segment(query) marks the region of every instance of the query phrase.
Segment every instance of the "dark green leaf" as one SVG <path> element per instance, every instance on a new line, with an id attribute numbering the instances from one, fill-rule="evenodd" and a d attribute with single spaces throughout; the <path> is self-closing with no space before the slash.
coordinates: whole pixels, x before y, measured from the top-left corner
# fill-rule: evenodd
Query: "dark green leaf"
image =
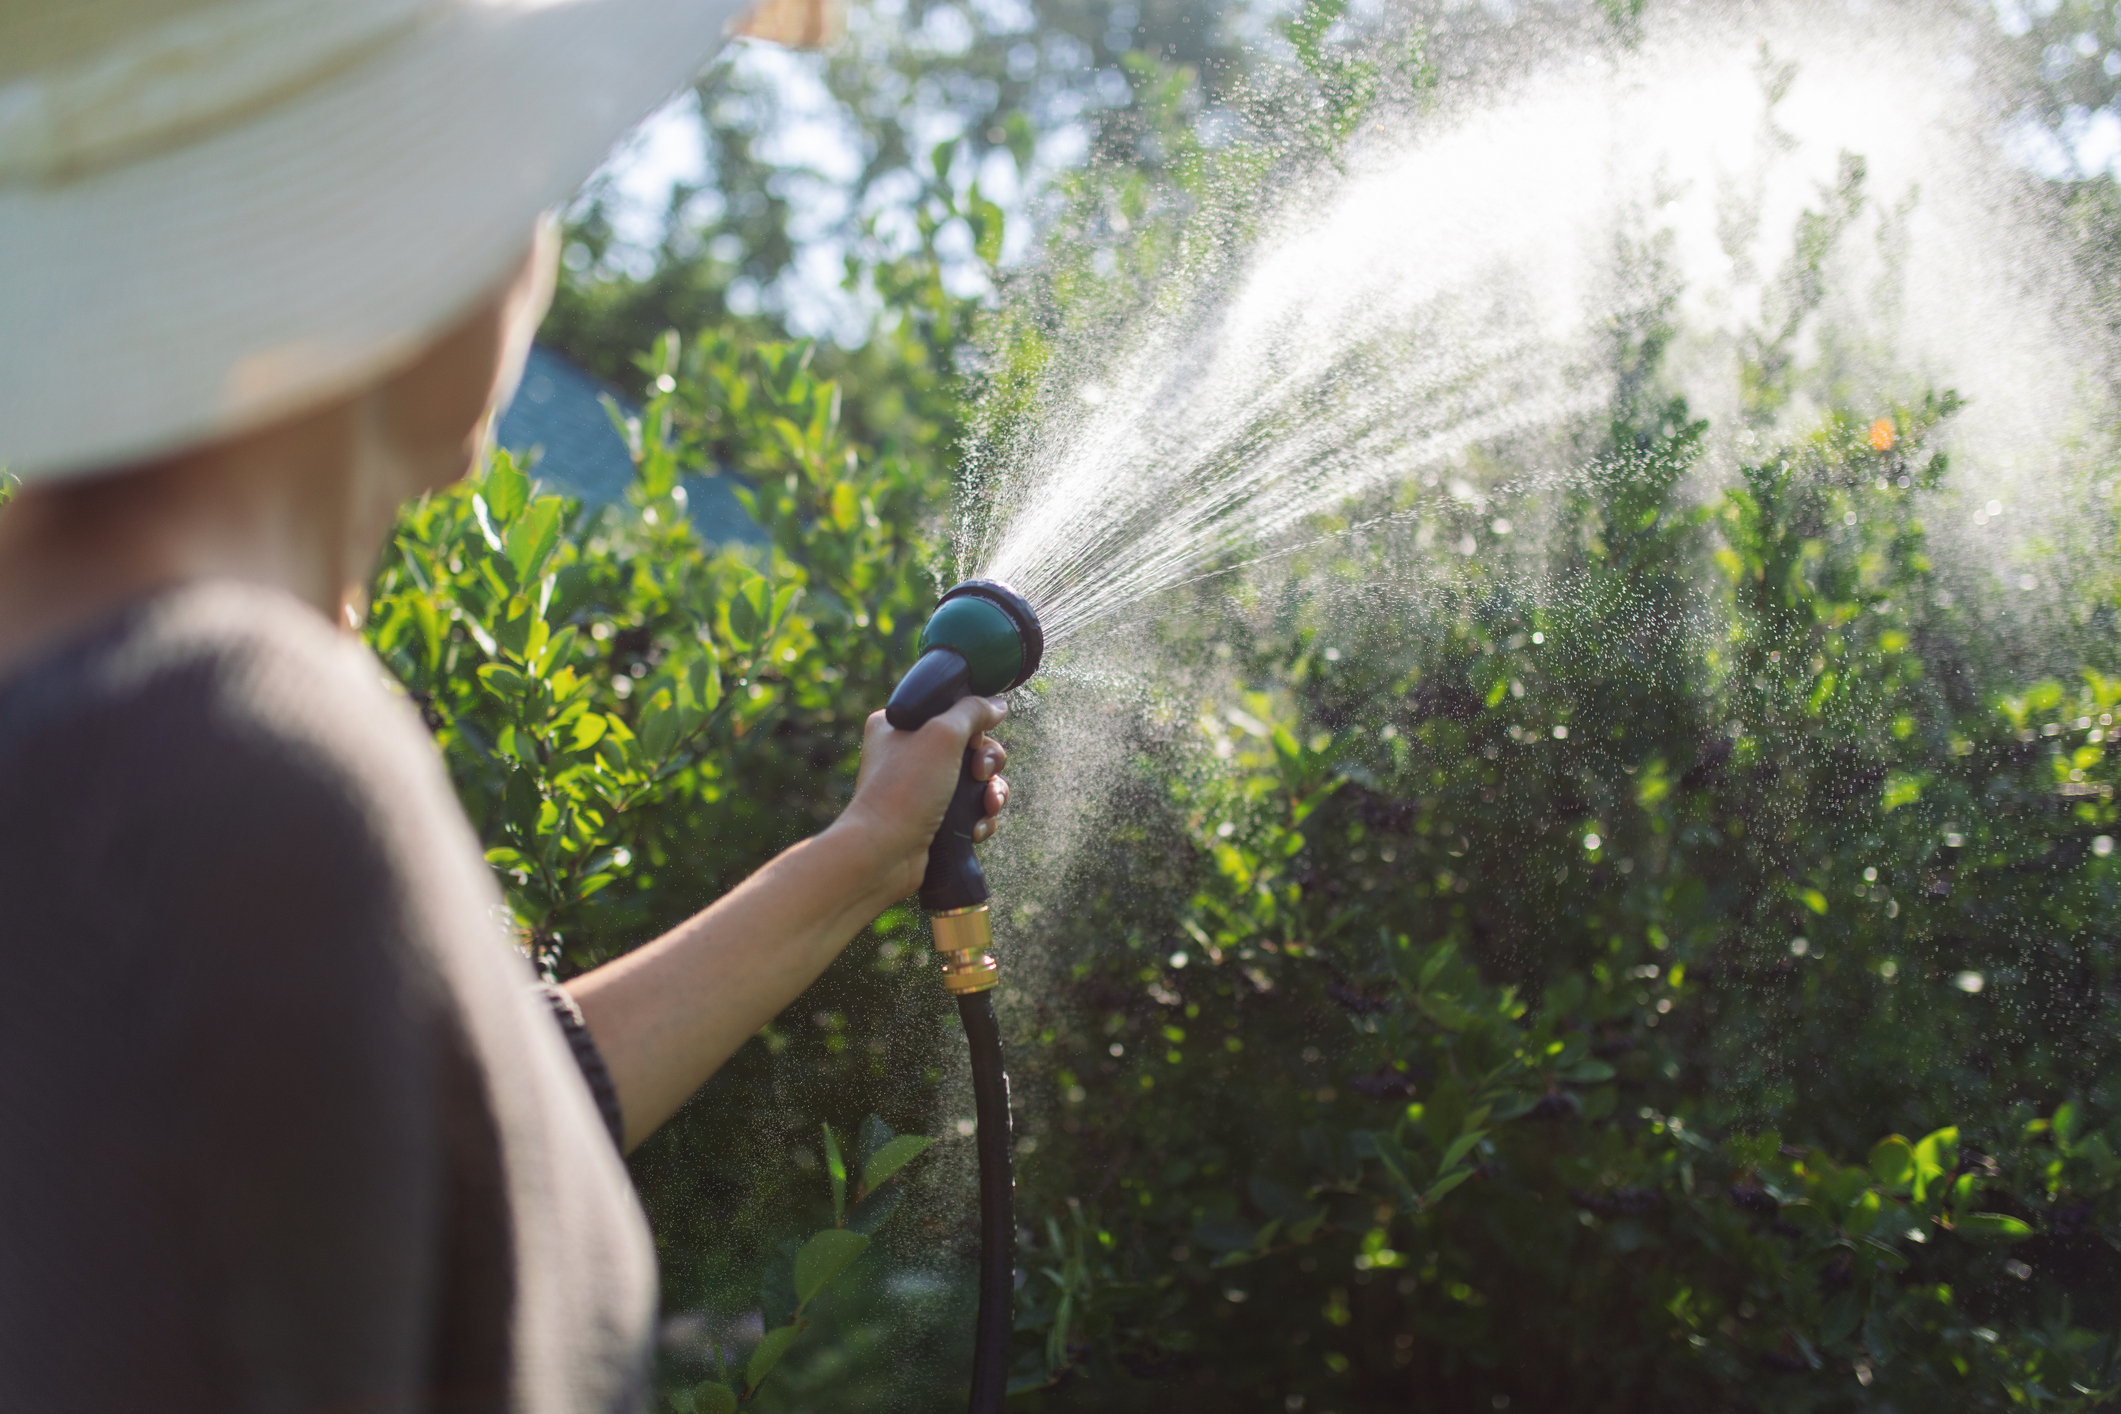
<path id="1" fill-rule="evenodd" d="M 835 1228 L 820 1231 L 807 1241 L 795 1258 L 794 1269 L 795 1293 L 800 1307 L 805 1306 L 864 1252 L 871 1241 L 867 1235 Z"/>
<path id="2" fill-rule="evenodd" d="M 693 1387 L 690 1392 L 694 1414 L 735 1414 L 738 1404 L 736 1393 L 724 1385 L 713 1382 L 706 1382 Z"/>
<path id="3" fill-rule="evenodd" d="M 861 1182 L 864 1192 L 873 1191 L 891 1179 L 907 1164 L 927 1150 L 934 1141 L 927 1136 L 905 1135 L 893 1138 L 884 1143 L 864 1165 Z"/>
<path id="4" fill-rule="evenodd" d="M 755 1391 L 771 1371 L 780 1361 L 804 1328 L 799 1325 L 781 1325 L 768 1331 L 748 1359 L 745 1371 L 747 1393 Z"/>

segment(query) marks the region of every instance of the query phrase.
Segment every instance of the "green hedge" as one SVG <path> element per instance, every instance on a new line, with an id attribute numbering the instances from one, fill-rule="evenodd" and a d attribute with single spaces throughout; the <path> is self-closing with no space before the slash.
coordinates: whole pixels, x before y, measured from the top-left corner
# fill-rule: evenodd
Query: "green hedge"
<path id="1" fill-rule="evenodd" d="M 1065 903 L 1028 925 L 1063 970 L 1006 995 L 1027 1129 L 1018 1384 L 1031 1406 L 1358 1408 L 1645 1408 L 1685 1399 L 1750 1409 L 2093 1407 L 2115 1383 L 2115 813 L 2103 745 L 2121 690 L 2092 652 L 2073 679 L 2016 680 L 1992 625 L 1939 589 L 1922 528 L 1948 496 L 1925 442 L 1951 402 L 1832 418 L 1704 506 L 1681 494 L 1704 429 L 1670 404 L 1615 422 L 1606 466 L 1560 509 L 1541 595 L 1476 555 L 1396 614 L 1329 619 L 1333 564 L 1304 567 L 1251 614 L 1173 614 L 1160 650 L 1182 665 L 1218 664 L 1229 689 L 1132 725 L 1114 850 L 1071 861 Z M 370 640 L 429 714 L 536 957 L 563 976 L 643 940 L 830 815 L 850 786 L 859 722 L 903 666 L 936 586 L 927 566 L 939 479 L 838 440 L 833 395 L 787 347 L 656 350 L 675 387 L 644 410 L 633 502 L 593 516 L 544 496 L 509 462 L 408 512 L 376 590 Z M 739 1315 L 788 1278 L 791 1238 L 834 1223 L 815 1122 L 942 1129 L 934 1088 L 956 1051 L 918 926 L 895 910 L 639 1157 L 673 1309 Z M 718 552 L 692 537 L 675 488 L 708 432 L 775 542 L 771 552 Z M 1485 534 L 1469 506 L 1430 509 L 1431 535 Z M 902 1220 L 901 1250 L 966 1236 Z M 864 1408 L 899 1406 L 877 1355 Z M 675 1361 L 673 1398 L 717 1371 Z M 1035 726 L 1012 769 L 1038 780 Z"/>
<path id="2" fill-rule="evenodd" d="M 1591 470 L 1531 507 L 1506 545 L 1479 502 L 1391 491 L 1389 528 L 1249 577 L 1174 594 L 1145 633 L 1166 674 L 1144 708 L 1048 680 L 1007 726 L 1024 807 L 996 857 L 1011 951 L 1002 999 L 1021 1110 L 1017 1403 L 1027 1410 L 1726 1410 L 2093 1409 L 2121 1391 L 2116 817 L 2105 740 L 2121 710 L 2108 504 L 2082 530 L 2097 553 L 2048 574 L 2060 610 L 2034 633 L 1960 569 L 1947 581 L 1927 529 L 1963 509 L 1933 444 L 1958 407 L 1945 389 L 1897 407 L 1850 406 L 1792 353 L 1863 190 L 1857 161 L 1792 243 L 1785 324 L 1752 340 L 1732 378 L 1758 460 L 1704 492 L 1704 426 L 1658 390 L 1669 290 L 1612 344 L 1619 394 L 1603 422 L 1574 429 Z M 946 371 L 974 316 L 942 292 L 932 240 L 882 287 L 900 317 L 844 369 L 850 419 L 805 350 L 707 331 L 645 354 L 630 503 L 594 515 L 547 497 L 511 462 L 409 511 L 377 582 L 370 640 L 428 714 L 536 959 L 563 977 L 649 938 L 833 815 L 851 787 L 861 718 L 886 696 L 943 581 L 955 427 Z M 929 1410 L 959 1398 L 972 1244 L 957 1040 L 918 918 L 896 908 L 634 1159 L 662 1255 L 667 1313 L 701 1317 L 666 1361 L 670 1408 Z M 983 448 L 1028 430 L 1058 350 L 1105 335 L 1188 250 L 1189 221 L 1241 232 L 1283 157 L 1257 144 L 1204 153 L 1187 128 L 1187 77 L 1137 65 L 1161 168 L 1088 172 L 1068 190 L 1068 230 L 1132 223 L 1118 261 L 1057 235 L 1044 271 L 984 326 Z M 1435 83 L 1418 65 L 1355 74 L 1314 43 L 1298 54 L 1324 119 L 1296 147 L 1325 153 L 1377 92 Z M 1093 717 L 1112 775 L 1089 773 L 1103 846 L 1063 850 L 1037 799 Z M 765 553 L 702 546 L 686 527 L 678 474 L 731 476 L 772 537 Z M 859 1203 L 863 1163 L 897 1130 L 942 1142 L 891 1182 L 901 1213 Z M 1467 472 L 1484 486 L 1524 478 L 1523 451 L 1496 443 Z M 823 1297 L 802 1295 L 851 1235 L 876 1238 Z M 1768 434 L 1800 394 L 1830 411 L 1796 436 Z M 972 205 L 982 251 L 998 248 L 999 213 Z M 898 1279 L 942 1272 L 940 1295 Z"/>

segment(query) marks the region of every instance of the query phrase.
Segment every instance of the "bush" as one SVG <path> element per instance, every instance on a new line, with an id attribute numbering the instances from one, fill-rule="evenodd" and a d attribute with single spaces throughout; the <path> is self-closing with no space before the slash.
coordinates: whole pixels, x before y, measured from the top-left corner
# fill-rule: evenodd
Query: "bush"
<path id="1" fill-rule="evenodd" d="M 1061 1406 L 1147 1407 L 1182 1380 L 1197 1408 L 1261 1391 L 1322 1406 L 1395 1408 L 1417 1393 L 1452 1407 L 1635 1408 L 1684 1399 L 1763 1409 L 2035 1403 L 2084 1408 L 2113 1383 L 2115 1193 L 2113 796 L 2102 747 L 2121 679 L 2010 683 L 1980 625 L 1938 591 L 1921 529 L 1940 467 L 1921 447 L 1949 399 L 1867 420 L 1839 415 L 1703 509 L 1677 494 L 1703 429 L 1670 404 L 1613 428 L 1610 474 L 1569 504 L 1554 573 L 1572 593 L 1543 603 L 1473 576 L 1449 602 L 1337 652 L 1301 602 L 1165 645 L 1180 657 L 1234 645 L 1245 691 L 1176 726 L 1141 725 L 1126 836 L 1177 842 L 1085 880 L 1042 931 L 1073 967 L 1054 991 L 1011 998 L 1036 1157 L 1022 1164 L 1026 1249 L 1018 1384 Z M 654 934 L 830 814 L 849 786 L 858 724 L 904 662 L 933 593 L 920 526 L 943 492 L 933 477 L 837 442 L 831 393 L 789 348 L 664 343 L 653 356 L 677 384 L 643 411 L 632 503 L 593 515 L 546 496 L 511 462 L 409 511 L 377 587 L 370 638 L 429 715 L 537 960 L 563 976 Z M 946 1013 L 906 914 L 895 910 L 637 1159 L 674 1310 L 749 1310 L 776 1250 L 826 1213 L 808 1116 L 933 1132 Z M 775 543 L 771 553 L 711 550 L 686 525 L 677 477 L 712 426 Z M 1706 634 L 1696 585 L 1722 586 Z"/>
<path id="2" fill-rule="evenodd" d="M 1944 389 L 1901 406 L 1856 407 L 1834 390 L 1808 390 L 1827 412 L 1701 496 L 1693 473 L 1708 428 L 1657 388 L 1671 291 L 1614 343 L 1621 394 L 1601 425 L 1582 429 L 1595 472 L 1560 494 L 1542 550 L 1503 555 L 1473 504 L 1401 505 L 1364 562 L 1321 551 L 1230 593 L 1201 591 L 1151 628 L 1156 657 L 1195 685 L 1138 713 L 1105 707 L 1126 769 L 1110 795 L 1078 803 L 1109 822 L 1109 850 L 999 860 L 998 876 L 1060 879 L 1006 961 L 1003 1001 L 1024 1113 L 1016 1385 L 1024 1408 L 2097 1408 L 2121 1389 L 2115 1089 L 2120 866 L 2106 738 L 2121 713 L 2110 584 L 2065 590 L 2080 611 L 2039 660 L 1932 563 L 1926 529 L 1954 495 L 1930 446 L 1958 401 Z M 940 345 L 894 363 L 845 361 L 869 410 L 851 434 L 800 347 L 667 337 L 640 363 L 639 477 L 628 505 L 591 515 L 500 461 L 405 517 L 377 584 L 371 640 L 424 707 L 507 890 L 528 951 L 556 976 L 596 964 L 708 902 L 777 848 L 828 820 L 852 784 L 859 724 L 907 662 L 933 601 L 949 484 Z M 855 1221 L 819 1131 L 939 1134 L 960 1049 L 907 909 L 895 909 L 634 1159 L 664 1262 L 665 1310 L 751 1349 L 789 1354 L 763 1388 L 695 1342 L 672 1357 L 665 1396 L 673 1407 L 935 1408 L 933 1367 L 964 1360 L 969 1186 L 941 1161 L 825 1305 L 805 1312 L 827 1329 L 781 1337 L 798 1252 Z M 1185 76 L 1137 66 L 1168 172 L 1088 174 L 1069 193 L 1071 221 L 1120 210 L 1139 234 L 1100 284 L 1096 252 L 1060 243 L 1049 278 L 988 326 L 984 423 L 999 443 L 1071 331 L 1106 323 L 1187 253 L 1176 233 L 1202 212 L 1243 225 L 1243 172 L 1264 186 L 1273 164 L 1242 145 L 1206 155 L 1184 129 Z M 1807 214 L 1786 280 L 1808 292 L 1785 327 L 1750 347 L 1733 402 L 1760 428 L 1794 402 L 1800 325 L 1841 224 Z M 1323 47 L 1328 6 L 1310 6 L 1303 70 L 1326 156 L 1377 85 L 1432 82 L 1408 67 L 1359 75 Z M 731 476 L 773 541 L 764 553 L 702 545 L 685 521 L 680 473 Z M 942 1303 L 909 1303 L 880 1273 L 935 1252 L 957 1282 Z M 1043 718 L 1067 729 L 1071 698 L 1015 719 L 1018 782 L 1036 787 Z M 1388 615 L 1338 616 L 1335 595 L 1370 579 L 1416 583 Z M 911 264 L 898 292 L 960 332 L 967 317 Z M 1428 546 L 1472 536 L 1493 551 L 1439 568 Z"/>

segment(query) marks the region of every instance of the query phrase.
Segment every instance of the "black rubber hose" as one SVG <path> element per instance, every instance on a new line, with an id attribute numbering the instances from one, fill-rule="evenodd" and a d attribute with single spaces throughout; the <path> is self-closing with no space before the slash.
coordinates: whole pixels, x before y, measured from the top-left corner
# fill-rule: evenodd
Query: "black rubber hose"
<path id="1" fill-rule="evenodd" d="M 1014 1243 L 1012 1144 L 1008 1082 L 1004 1066 L 999 1026 L 990 990 L 958 996 L 959 1015 L 969 1044 L 975 1101 L 980 1209 L 979 1303 L 976 1324 L 970 1414 L 1000 1414 L 1006 1388 L 1008 1342 L 1013 1323 Z"/>

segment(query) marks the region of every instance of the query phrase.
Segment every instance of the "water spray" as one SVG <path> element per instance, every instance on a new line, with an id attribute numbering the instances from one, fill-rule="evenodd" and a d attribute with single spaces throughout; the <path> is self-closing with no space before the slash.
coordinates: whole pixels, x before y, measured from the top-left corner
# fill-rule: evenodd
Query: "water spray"
<path id="1" fill-rule="evenodd" d="M 970 1407 L 972 1414 L 997 1414 L 1005 1394 L 1007 1341 L 1013 1318 L 1014 1235 L 1009 1094 L 992 991 L 998 982 L 998 965 L 990 949 L 989 887 L 972 847 L 973 828 L 983 819 L 986 783 L 973 776 L 976 741 L 968 746 L 957 786 L 932 844 L 918 898 L 930 915 L 935 947 L 944 956 L 943 985 L 956 997 L 970 1052 L 975 1101 L 980 1198 L 979 1298 Z M 1038 617 L 1024 596 L 999 581 L 969 580 L 949 590 L 919 636 L 920 657 L 895 688 L 886 707 L 887 722 L 897 730 L 914 731 L 968 695 L 993 696 L 1013 689 L 1031 678 L 1041 663 L 1045 638 Z"/>

